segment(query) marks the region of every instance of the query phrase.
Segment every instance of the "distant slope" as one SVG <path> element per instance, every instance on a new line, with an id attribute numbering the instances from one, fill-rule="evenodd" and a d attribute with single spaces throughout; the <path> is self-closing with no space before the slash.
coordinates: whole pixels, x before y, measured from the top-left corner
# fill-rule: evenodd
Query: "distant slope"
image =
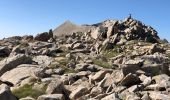
<path id="1" fill-rule="evenodd" d="M 54 28 L 53 34 L 54 32 L 54 36 L 63 36 L 68 35 L 74 32 L 86 32 L 90 30 L 91 28 L 91 26 L 80 26 L 73 23 L 69 21 L 67 21 L 65 22 L 55 29 Z"/>

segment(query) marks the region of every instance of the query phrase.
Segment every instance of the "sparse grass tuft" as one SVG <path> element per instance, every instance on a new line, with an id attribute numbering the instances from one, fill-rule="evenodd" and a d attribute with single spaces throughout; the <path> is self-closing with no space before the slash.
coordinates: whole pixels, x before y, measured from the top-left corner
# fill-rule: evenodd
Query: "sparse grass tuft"
<path id="1" fill-rule="evenodd" d="M 67 68 L 63 68 L 65 69 L 65 73 L 76 73 L 78 72 L 73 69 Z"/>
<path id="2" fill-rule="evenodd" d="M 101 60 L 95 59 L 93 59 L 93 63 L 96 65 L 100 66 L 104 68 L 112 68 L 112 65 L 107 62 Z"/>
<path id="3" fill-rule="evenodd" d="M 43 90 L 42 88 L 42 91 L 36 90 L 32 88 L 32 85 L 29 85 L 27 84 L 23 86 L 13 91 L 12 91 L 15 96 L 19 98 L 23 98 L 29 96 L 35 98 L 36 98 L 41 95 L 45 94 L 45 89 L 46 91 L 45 87 L 46 88 L 45 86 Z"/>
<path id="4" fill-rule="evenodd" d="M 104 51 L 102 52 L 103 56 L 109 59 L 110 58 L 117 56 L 119 53 L 116 53 L 118 52 L 114 50 L 110 50 L 108 51 Z"/>

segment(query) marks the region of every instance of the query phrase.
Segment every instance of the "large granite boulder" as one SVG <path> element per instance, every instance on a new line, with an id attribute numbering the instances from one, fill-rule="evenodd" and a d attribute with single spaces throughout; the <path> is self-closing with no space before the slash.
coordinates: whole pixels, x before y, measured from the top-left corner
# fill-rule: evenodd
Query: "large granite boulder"
<path id="1" fill-rule="evenodd" d="M 16 68 L 18 65 L 23 64 L 28 64 L 32 62 L 32 59 L 29 57 L 23 54 L 19 54 L 17 55 L 11 56 L 1 61 L 0 62 L 0 76 L 4 74 L 5 72 L 9 71 L 14 68 Z"/>
<path id="2" fill-rule="evenodd" d="M 21 84 L 22 81 L 26 79 L 31 77 L 32 75 L 33 77 L 33 71 L 37 69 L 37 65 L 21 64 L 23 65 L 20 65 L 17 67 L 9 71 L 8 71 L 1 76 L 1 80 L 6 81 L 8 81 L 14 84 L 15 85 Z"/>

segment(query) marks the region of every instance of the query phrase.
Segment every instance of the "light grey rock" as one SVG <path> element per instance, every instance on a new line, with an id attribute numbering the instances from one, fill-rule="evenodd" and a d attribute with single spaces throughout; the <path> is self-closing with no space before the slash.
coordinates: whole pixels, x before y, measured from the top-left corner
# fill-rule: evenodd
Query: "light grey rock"
<path id="1" fill-rule="evenodd" d="M 94 81 L 98 81 L 104 78 L 107 72 L 108 73 L 110 72 L 107 70 L 102 70 L 98 72 L 90 78 L 92 79 L 90 80 Z"/>
<path id="2" fill-rule="evenodd" d="M 85 63 L 80 63 L 82 64 L 76 64 L 76 66 L 75 70 L 80 71 L 86 71 L 88 66 L 89 66 L 89 65 Z"/>
<path id="3" fill-rule="evenodd" d="M 17 67 L 18 65 L 23 64 L 28 64 L 32 62 L 32 59 L 29 57 L 23 54 L 19 54 L 11 57 L 9 57 L 1 61 L 0 62 L 0 76 L 4 74 L 6 72 L 11 70 L 12 69 Z"/>
<path id="4" fill-rule="evenodd" d="M 53 47 L 54 44 L 53 43 L 43 42 L 37 41 L 39 42 L 29 43 L 30 47 L 34 48 L 32 49 L 35 50 L 39 50 L 43 48 L 49 48 Z"/>
<path id="5" fill-rule="evenodd" d="M 39 65 L 46 66 L 50 65 L 54 60 L 52 57 L 47 56 L 43 55 L 38 55 L 40 56 L 35 56 L 33 59 L 33 61 L 37 62 Z"/>
<path id="6" fill-rule="evenodd" d="M 34 75 L 33 71 L 37 69 L 37 65 L 21 64 L 23 65 L 20 65 L 17 67 L 9 71 L 8 71 L 1 76 L 1 80 L 6 81 L 8 81 L 14 84 L 14 85 L 21 84 L 22 81 Z"/>
<path id="7" fill-rule="evenodd" d="M 62 94 L 63 89 L 64 89 L 62 81 L 59 79 L 55 79 L 51 81 L 50 84 L 48 84 L 46 91 L 47 94 Z"/>
<path id="8" fill-rule="evenodd" d="M 64 69 L 60 68 L 56 68 L 58 69 L 54 69 L 54 73 L 58 75 L 60 75 L 64 74 Z"/>
<path id="9" fill-rule="evenodd" d="M 111 94 L 101 99 L 102 100 L 120 100 L 118 95 L 116 93 L 112 93 L 114 94 Z"/>
<path id="10" fill-rule="evenodd" d="M 86 46 L 82 43 L 77 43 L 75 44 L 74 44 L 72 48 L 75 49 L 82 49 Z"/>
<path id="11" fill-rule="evenodd" d="M 18 99 L 21 100 L 37 100 L 31 97 L 26 97 L 24 98 Z"/>
<path id="12" fill-rule="evenodd" d="M 162 54 L 158 53 L 154 53 L 153 55 L 145 55 L 140 58 L 143 59 L 146 61 L 150 62 L 152 64 L 160 64 L 169 62 L 169 58 L 165 56 L 165 55 L 161 53 Z"/>
<path id="13" fill-rule="evenodd" d="M 151 90 L 155 91 L 164 90 L 165 88 L 165 87 L 159 84 L 150 84 L 152 85 L 148 85 L 147 88 L 146 86 L 144 90 Z"/>
<path id="14" fill-rule="evenodd" d="M 139 66 L 139 67 L 143 65 L 144 60 L 138 59 L 134 59 L 136 60 L 129 60 L 125 62 L 125 64 L 130 65 L 134 65 Z"/>
<path id="15" fill-rule="evenodd" d="M 45 78 L 49 76 L 51 76 L 46 73 L 46 68 L 42 67 L 39 67 L 32 72 L 34 72 L 34 76 L 38 78 Z"/>
<path id="16" fill-rule="evenodd" d="M 161 75 L 157 75 L 152 78 L 154 80 L 156 80 L 154 81 L 158 84 L 162 82 L 163 81 L 169 81 L 170 79 L 170 77 L 168 75 L 164 74 L 159 74 Z"/>
<path id="17" fill-rule="evenodd" d="M 37 98 L 37 100 L 65 100 L 64 97 L 64 95 L 62 94 L 50 94 L 46 95 L 42 95 Z"/>
<path id="18" fill-rule="evenodd" d="M 70 99 L 77 99 L 86 94 L 88 90 L 86 87 L 80 86 L 81 87 L 77 87 L 77 89 L 73 90 L 75 91 L 72 91 L 70 95 L 69 94 Z"/>
<path id="19" fill-rule="evenodd" d="M 142 97 L 141 99 L 144 100 L 151 100 L 148 93 L 145 93 Z"/>
<path id="20" fill-rule="evenodd" d="M 153 100 L 170 100 L 170 96 L 168 95 L 162 94 L 159 92 L 153 92 L 155 91 L 149 93 L 149 97 Z"/>
<path id="21" fill-rule="evenodd" d="M 102 88 L 97 86 L 98 87 L 93 87 L 90 93 L 90 96 L 94 97 L 98 95 L 99 94 L 103 93 L 103 89 Z"/>
<path id="22" fill-rule="evenodd" d="M 113 78 L 113 79 L 116 84 L 120 82 L 125 76 L 122 70 L 114 70 L 112 74 L 111 74 Z"/>
<path id="23" fill-rule="evenodd" d="M 110 86 L 114 85 L 114 78 L 111 74 L 107 73 L 103 79 L 98 83 L 98 87 L 99 86 L 103 88 L 108 88 Z"/>
<path id="24" fill-rule="evenodd" d="M 126 99 L 124 100 L 140 100 L 140 97 L 134 93 L 127 93 L 126 95 Z"/>
<path id="25" fill-rule="evenodd" d="M 132 92 L 136 92 L 140 90 L 141 89 L 141 85 L 134 85 L 130 87 L 129 86 L 128 91 L 134 93 Z"/>

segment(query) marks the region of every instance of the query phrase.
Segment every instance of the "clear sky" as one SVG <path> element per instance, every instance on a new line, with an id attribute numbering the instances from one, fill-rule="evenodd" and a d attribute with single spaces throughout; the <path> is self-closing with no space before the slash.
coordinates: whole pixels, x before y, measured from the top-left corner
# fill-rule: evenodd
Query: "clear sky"
<path id="1" fill-rule="evenodd" d="M 24 34 L 30 35 L 28 34 L 34 35 L 41 32 L 47 31 L 52 28 L 53 29 L 64 22 L 64 21 L 69 20 L 75 23 L 80 24 L 88 24 L 97 23 L 103 21 L 107 19 L 123 19 L 128 16 L 130 12 L 134 18 L 144 22 L 144 23 L 153 27 L 158 31 L 161 38 L 165 38 L 169 40 L 170 41 L 170 0 L 0 0 L 0 38 L 16 35 L 26 35 Z"/>

